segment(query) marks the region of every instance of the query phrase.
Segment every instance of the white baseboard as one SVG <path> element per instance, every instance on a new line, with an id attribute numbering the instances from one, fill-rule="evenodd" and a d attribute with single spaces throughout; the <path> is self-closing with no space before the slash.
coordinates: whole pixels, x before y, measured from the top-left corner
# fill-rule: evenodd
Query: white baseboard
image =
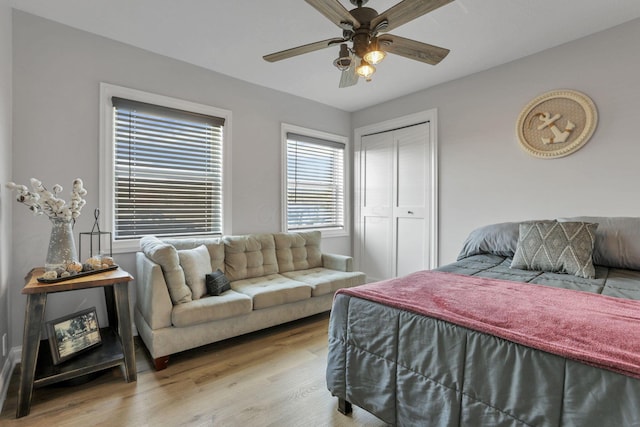
<path id="1" fill-rule="evenodd" d="M 0 391 L 0 411 L 1 413 L 5 401 L 7 396 L 10 380 L 15 368 L 21 359 L 21 346 L 17 347 L 13 347 L 10 351 L 5 363 L 0 372 L 0 382 L 1 386 Z"/>

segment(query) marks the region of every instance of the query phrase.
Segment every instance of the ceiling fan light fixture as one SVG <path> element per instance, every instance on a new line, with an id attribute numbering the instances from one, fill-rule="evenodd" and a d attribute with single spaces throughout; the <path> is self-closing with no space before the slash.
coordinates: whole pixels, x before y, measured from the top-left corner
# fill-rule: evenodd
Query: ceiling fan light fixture
<path id="1" fill-rule="evenodd" d="M 374 50 L 366 53 L 363 58 L 364 59 L 369 63 L 372 65 L 376 65 L 380 63 L 386 56 L 386 55 L 383 51 L 379 50 Z"/>
<path id="2" fill-rule="evenodd" d="M 351 59 L 348 55 L 347 57 L 339 57 L 335 59 L 333 63 L 340 71 L 344 71 L 350 68 L 351 64 Z"/>
<path id="3" fill-rule="evenodd" d="M 365 60 L 363 59 L 360 64 L 356 69 L 356 73 L 362 77 L 366 79 L 365 80 L 369 81 L 371 80 L 371 76 L 375 73 L 376 69 L 376 68 Z"/>
<path id="4" fill-rule="evenodd" d="M 363 57 L 368 63 L 372 65 L 376 65 L 380 63 L 386 57 L 386 53 L 380 49 L 378 39 L 374 38 L 371 42 L 367 51 L 367 52 Z"/>
<path id="5" fill-rule="evenodd" d="M 350 68 L 352 61 L 349 50 L 347 44 L 341 44 L 340 48 L 339 57 L 335 59 L 333 63 L 340 71 L 344 71 Z"/>

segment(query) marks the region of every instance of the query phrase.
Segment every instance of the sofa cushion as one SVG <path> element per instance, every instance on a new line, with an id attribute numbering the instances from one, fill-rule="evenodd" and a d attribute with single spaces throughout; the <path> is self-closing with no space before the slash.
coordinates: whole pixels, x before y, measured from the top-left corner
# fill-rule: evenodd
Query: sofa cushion
<path id="1" fill-rule="evenodd" d="M 309 232 L 287 233 L 275 233 L 274 236 L 279 273 L 300 270 L 304 270 L 322 266 L 322 254 L 320 249 L 321 235 L 320 231 L 313 231 Z"/>
<path id="2" fill-rule="evenodd" d="M 212 272 L 209 252 L 206 246 L 202 245 L 196 248 L 190 249 L 178 250 L 179 260 L 184 272 L 186 284 L 192 290 L 192 299 L 198 299 L 207 294 L 207 290 L 205 281 L 206 275 Z"/>
<path id="3" fill-rule="evenodd" d="M 307 283 L 312 286 L 312 297 L 323 295 L 334 292 L 341 288 L 346 288 L 360 285 L 364 283 L 366 278 L 365 274 L 361 272 L 346 272 L 328 269 L 320 267 L 311 269 L 295 271 L 284 273 L 282 275 L 291 279 L 302 282 Z"/>
<path id="4" fill-rule="evenodd" d="M 206 297 L 187 303 L 175 306 L 172 312 L 172 324 L 177 327 L 184 327 L 199 324 L 246 314 L 252 312 L 252 303 L 251 298 L 246 295 L 229 290 L 216 297 Z"/>
<path id="5" fill-rule="evenodd" d="M 275 242 L 272 234 L 252 234 L 240 236 L 225 236 L 223 239 L 225 247 L 225 275 L 232 281 L 264 276 L 278 272 L 278 267 L 275 252 Z"/>
<path id="6" fill-rule="evenodd" d="M 224 272 L 225 265 L 224 264 L 225 253 L 223 238 L 212 237 L 210 238 L 184 238 L 180 239 L 174 238 L 163 238 L 162 241 L 169 244 L 173 245 L 177 250 L 192 249 L 196 248 L 202 245 L 206 246 L 209 252 L 212 271 L 219 269 Z"/>
<path id="7" fill-rule="evenodd" d="M 293 280 L 278 274 L 272 274 L 262 277 L 252 278 L 231 282 L 232 290 L 245 294 L 253 299 L 253 309 L 256 310 L 298 301 L 310 298 L 312 289 L 310 284 Z"/>
<path id="8" fill-rule="evenodd" d="M 192 293 L 190 289 L 186 284 L 183 270 L 180 264 L 178 253 L 174 246 L 164 242 L 154 236 L 145 236 L 140 239 L 140 247 L 143 253 L 150 259 L 161 266 L 171 299 L 173 304 L 180 304 L 192 301 Z"/>

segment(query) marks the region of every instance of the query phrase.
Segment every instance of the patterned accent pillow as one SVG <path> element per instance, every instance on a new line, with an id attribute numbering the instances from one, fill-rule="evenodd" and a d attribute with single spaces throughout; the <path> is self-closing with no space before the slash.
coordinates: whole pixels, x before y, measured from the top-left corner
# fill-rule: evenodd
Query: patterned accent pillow
<path id="1" fill-rule="evenodd" d="M 543 222 L 523 223 L 519 225 L 519 238 L 515 254 L 511 264 L 512 268 L 550 272 L 567 273 L 586 278 L 595 278 L 595 272 L 592 259 L 595 240 L 595 234 L 598 224 L 581 222 L 568 222 L 547 221 Z"/>
<path id="2" fill-rule="evenodd" d="M 210 274 L 206 274 L 206 287 L 209 295 L 214 296 L 218 296 L 222 293 L 226 291 L 231 289 L 230 282 L 228 279 L 220 269 L 218 269 Z"/>

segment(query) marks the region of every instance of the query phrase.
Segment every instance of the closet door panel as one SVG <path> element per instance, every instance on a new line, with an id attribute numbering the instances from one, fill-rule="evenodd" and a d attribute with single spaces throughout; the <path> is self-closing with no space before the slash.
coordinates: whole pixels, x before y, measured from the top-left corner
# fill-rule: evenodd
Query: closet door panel
<path id="1" fill-rule="evenodd" d="M 429 144 L 428 124 L 422 124 L 399 130 L 394 132 L 395 160 L 394 164 L 396 172 L 394 206 L 395 266 L 393 274 L 397 277 L 427 268 L 429 256 L 428 247 L 427 219 L 429 194 Z"/>
<path id="2" fill-rule="evenodd" d="M 396 206 L 401 207 L 406 207 L 415 206 L 421 208 L 425 207 L 426 203 L 427 194 L 424 187 L 428 173 L 426 160 L 428 156 L 427 147 L 424 140 L 428 137 L 425 124 L 398 131 L 394 135 L 397 146 L 396 150 L 397 154 L 397 191 Z"/>
<path id="3" fill-rule="evenodd" d="M 427 243 L 423 237 L 425 233 L 425 223 L 423 219 L 419 218 L 397 218 L 396 222 L 397 226 L 397 231 L 396 268 L 395 277 L 400 277 L 416 271 L 425 269 L 427 261 L 425 258 L 425 253 L 427 249 Z"/>
<path id="4" fill-rule="evenodd" d="M 392 277 L 392 266 L 390 254 L 390 249 L 392 240 L 391 231 L 389 224 L 389 218 L 370 216 L 364 218 L 363 233 L 362 271 L 366 272 L 368 281 L 377 281 Z"/>
<path id="5" fill-rule="evenodd" d="M 362 137 L 362 147 L 361 156 L 362 160 L 361 217 L 361 242 L 362 246 L 361 257 L 362 270 L 366 272 L 369 280 L 381 280 L 392 276 L 393 263 L 388 254 L 393 242 L 392 214 L 393 188 L 389 183 L 393 181 L 393 155 L 392 134 L 378 134 Z"/>

